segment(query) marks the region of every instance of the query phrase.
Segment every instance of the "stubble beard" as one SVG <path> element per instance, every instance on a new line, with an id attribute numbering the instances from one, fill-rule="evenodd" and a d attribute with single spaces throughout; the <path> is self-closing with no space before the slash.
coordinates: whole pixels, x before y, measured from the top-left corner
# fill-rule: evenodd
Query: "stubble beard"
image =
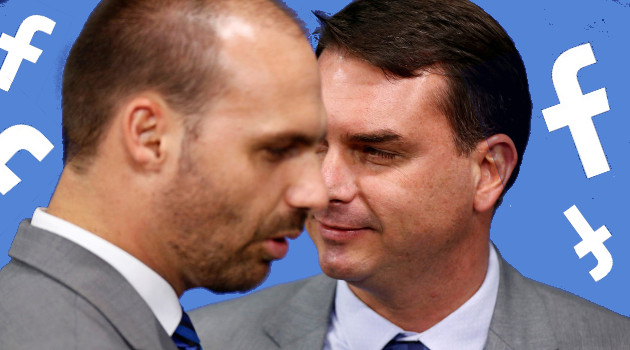
<path id="1" fill-rule="evenodd" d="M 224 189 L 201 175 L 195 165 L 187 161 L 185 166 L 181 166 L 177 176 L 168 187 L 161 191 L 157 202 L 160 209 L 156 214 L 162 223 L 163 239 L 177 262 L 186 289 L 198 287 L 203 287 L 217 293 L 222 293 L 251 290 L 262 283 L 269 273 L 272 258 L 263 248 L 262 242 L 280 232 L 302 229 L 307 214 L 305 210 L 298 209 L 282 214 L 259 215 L 248 211 L 248 201 L 241 200 Z"/>

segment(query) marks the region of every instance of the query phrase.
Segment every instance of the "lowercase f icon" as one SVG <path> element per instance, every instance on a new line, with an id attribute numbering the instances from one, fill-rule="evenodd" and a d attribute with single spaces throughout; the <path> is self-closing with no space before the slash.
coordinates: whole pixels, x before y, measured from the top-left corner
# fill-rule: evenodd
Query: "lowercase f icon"
<path id="1" fill-rule="evenodd" d="M 43 51 L 30 45 L 31 40 L 36 32 L 41 31 L 49 35 L 51 35 L 56 23 L 48 18 L 40 15 L 34 15 L 25 19 L 19 27 L 15 37 L 3 33 L 0 37 L 0 49 L 7 51 L 6 57 L 0 69 L 0 89 L 8 92 L 16 76 L 23 59 L 36 64 Z"/>
<path id="2" fill-rule="evenodd" d="M 583 240 L 574 247 L 575 251 L 580 259 L 591 252 L 598 262 L 596 267 L 589 272 L 596 283 L 608 274 L 612 268 L 613 264 L 613 260 L 611 254 L 603 243 L 612 235 L 604 225 L 595 231 L 594 231 L 575 205 L 574 205 L 563 213 Z"/>
<path id="3" fill-rule="evenodd" d="M 19 151 L 25 150 L 31 153 L 38 161 L 42 161 L 54 147 L 47 138 L 36 129 L 30 126 L 24 125 L 15 125 L 0 133 L 0 192 L 3 196 L 7 193 L 21 181 L 5 164 Z"/>
<path id="4" fill-rule="evenodd" d="M 583 95 L 576 75 L 581 68 L 597 63 L 590 43 L 586 43 L 568 50 L 561 54 L 555 62 L 552 71 L 552 79 L 560 104 L 542 110 L 544 118 L 550 132 L 568 126 L 587 177 L 590 178 L 610 170 L 606 157 L 592 119 L 596 115 L 606 112 L 610 109 L 605 88 Z"/>

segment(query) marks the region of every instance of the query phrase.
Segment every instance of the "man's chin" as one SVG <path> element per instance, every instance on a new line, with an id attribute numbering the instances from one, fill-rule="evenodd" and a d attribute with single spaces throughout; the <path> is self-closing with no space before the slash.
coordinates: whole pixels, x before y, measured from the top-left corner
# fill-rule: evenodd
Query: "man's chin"
<path id="1" fill-rule="evenodd" d="M 271 262 L 266 260 L 258 263 L 257 266 L 250 268 L 240 274 L 235 274 L 221 278 L 221 279 L 205 286 L 205 288 L 215 293 L 220 294 L 239 292 L 244 293 L 252 290 L 261 285 L 269 275 Z"/>
<path id="2" fill-rule="evenodd" d="M 355 267 L 352 263 L 338 261 L 330 262 L 320 261 L 320 266 L 323 273 L 332 278 L 340 280 L 353 281 L 361 278 L 361 271 Z"/>

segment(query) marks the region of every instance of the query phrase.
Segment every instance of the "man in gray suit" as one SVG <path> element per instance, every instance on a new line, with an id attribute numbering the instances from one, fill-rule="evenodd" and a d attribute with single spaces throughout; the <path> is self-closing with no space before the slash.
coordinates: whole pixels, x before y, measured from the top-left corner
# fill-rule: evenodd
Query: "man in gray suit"
<path id="1" fill-rule="evenodd" d="M 64 170 L 48 208 L 37 208 L 32 219 L 22 222 L 9 254 L 14 258 L 0 273 L 0 349 L 176 349 L 200 349 L 190 319 L 184 314 L 177 298 L 187 289 L 201 286 L 218 292 L 250 289 L 264 280 L 272 260 L 283 258 L 288 248 L 287 238 L 298 237 L 309 209 L 323 209 L 327 200 L 316 150 L 325 132 L 325 116 L 315 54 L 287 8 L 268 0 L 103 0 L 92 13 L 72 49 L 65 68 L 63 86 Z"/>
<path id="2" fill-rule="evenodd" d="M 502 259 L 489 240 L 489 229 L 495 209 L 516 178 L 529 135 L 532 105 L 524 65 L 513 43 L 502 27 L 479 7 L 465 0 L 358 0 L 323 22 L 317 51 L 328 118 L 328 135 L 320 150 L 330 203 L 307 219 L 307 229 L 318 250 L 324 275 L 274 288 L 240 299 L 208 307 L 193 314 L 204 345 L 219 349 L 359 349 L 363 350 L 424 349 L 630 349 L 630 320 L 567 293 L 524 278 Z"/>

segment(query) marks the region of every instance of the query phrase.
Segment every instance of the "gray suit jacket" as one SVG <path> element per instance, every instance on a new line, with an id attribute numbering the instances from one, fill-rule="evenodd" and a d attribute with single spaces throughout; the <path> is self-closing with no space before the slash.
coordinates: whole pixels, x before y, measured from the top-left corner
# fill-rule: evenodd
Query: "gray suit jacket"
<path id="1" fill-rule="evenodd" d="M 100 349 L 163 349 L 176 350 L 175 346 L 140 295 L 113 267 L 83 248 L 57 235 L 31 226 L 29 221 L 22 221 L 9 253 L 13 260 L 0 271 L 0 349 Z"/>
<path id="2" fill-rule="evenodd" d="M 500 259 L 500 286 L 485 349 L 490 350 L 551 349 L 630 349 L 630 319 L 568 293 L 525 278 L 502 259 Z M 328 327 L 329 315 L 333 303 L 336 282 L 322 274 L 308 279 L 270 288 L 242 298 L 208 306 L 191 312 L 191 317 L 205 349 L 236 349 L 243 350 L 288 349 L 321 350 Z"/>

